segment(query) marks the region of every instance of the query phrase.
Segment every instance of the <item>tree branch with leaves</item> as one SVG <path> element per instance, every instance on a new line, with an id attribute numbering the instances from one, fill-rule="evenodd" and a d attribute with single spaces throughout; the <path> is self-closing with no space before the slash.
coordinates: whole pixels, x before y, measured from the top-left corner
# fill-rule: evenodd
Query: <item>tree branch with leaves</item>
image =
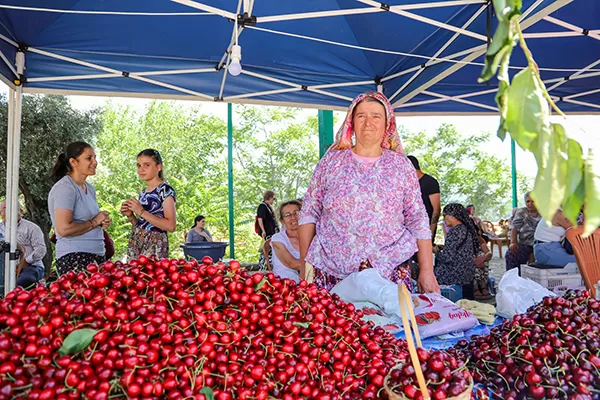
<path id="1" fill-rule="evenodd" d="M 596 160 L 593 147 L 585 150 L 578 141 L 569 137 L 565 129 L 560 123 L 550 123 L 551 109 L 561 116 L 567 118 L 550 96 L 540 76 L 539 69 L 525 40 L 519 21 L 522 4 L 521 0 L 493 0 L 493 4 L 499 23 L 485 57 L 485 66 L 479 79 L 480 82 L 487 81 L 496 75 L 500 85 L 496 97 L 501 117 L 498 135 L 503 141 L 507 134 L 522 148 L 531 152 L 535 155 L 538 167 L 538 171 L 532 196 L 541 215 L 547 220 L 551 220 L 557 209 L 562 206 L 564 215 L 572 221 L 576 220 L 581 209 L 585 204 L 585 234 L 592 233 L 600 224 L 600 160 Z M 519 44 L 527 59 L 527 67 L 516 74 L 511 83 L 509 73 L 510 58 L 514 47 Z"/>

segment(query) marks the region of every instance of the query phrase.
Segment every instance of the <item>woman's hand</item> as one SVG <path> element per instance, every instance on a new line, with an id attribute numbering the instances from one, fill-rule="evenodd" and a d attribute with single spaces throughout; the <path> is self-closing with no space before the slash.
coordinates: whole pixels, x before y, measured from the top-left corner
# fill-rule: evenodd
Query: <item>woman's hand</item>
<path id="1" fill-rule="evenodd" d="M 109 217 L 109 213 L 106 211 L 100 211 L 92 220 L 93 226 L 94 228 L 105 224 L 106 220 L 109 226 L 111 221 Z"/>
<path id="2" fill-rule="evenodd" d="M 139 216 L 144 212 L 144 208 L 138 200 L 134 198 L 131 198 L 125 202 L 127 206 L 132 212 L 138 216 Z"/>
<path id="3" fill-rule="evenodd" d="M 101 225 L 103 230 L 107 230 L 110 226 L 112 222 L 112 220 L 111 218 L 107 216 L 107 218 L 103 221 Z"/>
<path id="4" fill-rule="evenodd" d="M 509 252 L 513 254 L 514 254 L 518 251 L 519 247 L 518 243 L 511 243 L 508 249 Z"/>
<path id="5" fill-rule="evenodd" d="M 485 267 L 485 263 L 487 260 L 487 256 L 485 255 L 475 256 L 474 262 L 476 266 L 476 267 L 481 268 L 481 269 Z"/>
<path id="6" fill-rule="evenodd" d="M 120 213 L 127 217 L 128 219 L 132 217 L 133 217 L 133 212 L 129 207 L 127 204 L 127 202 L 123 202 L 120 209 Z"/>
<path id="7" fill-rule="evenodd" d="M 435 276 L 432 272 L 427 272 L 421 271 L 419 275 L 418 282 L 418 288 L 420 292 L 425 293 L 440 293 L 441 291 L 439 285 Z"/>

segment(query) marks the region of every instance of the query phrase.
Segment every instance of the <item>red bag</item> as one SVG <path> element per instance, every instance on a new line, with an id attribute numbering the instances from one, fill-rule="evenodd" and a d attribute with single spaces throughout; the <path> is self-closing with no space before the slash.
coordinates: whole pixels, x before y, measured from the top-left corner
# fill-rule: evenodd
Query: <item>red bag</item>
<path id="1" fill-rule="evenodd" d="M 258 216 L 255 216 L 255 220 L 254 229 L 256 234 L 260 236 L 261 236 L 261 231 L 260 226 L 258 222 Z"/>
<path id="2" fill-rule="evenodd" d="M 104 242 L 105 248 L 105 258 L 106 260 L 110 260 L 114 254 L 115 253 L 114 242 L 110 237 L 106 231 L 103 231 Z M 50 237 L 50 241 L 55 244 L 57 243 L 56 233 L 55 233 Z"/>

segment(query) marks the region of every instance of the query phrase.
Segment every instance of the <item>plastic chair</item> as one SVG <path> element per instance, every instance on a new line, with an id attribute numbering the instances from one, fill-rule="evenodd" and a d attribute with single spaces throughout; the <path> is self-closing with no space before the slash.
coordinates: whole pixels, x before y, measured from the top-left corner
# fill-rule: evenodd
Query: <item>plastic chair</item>
<path id="1" fill-rule="evenodd" d="M 490 248 L 493 255 L 493 247 L 495 242 L 498 246 L 499 252 L 499 257 L 501 258 L 503 257 L 502 253 L 503 241 L 508 243 L 508 239 L 505 237 L 499 237 L 496 233 L 494 224 L 490 221 L 482 221 L 481 226 L 483 230 L 488 237 L 490 242 Z"/>
<path id="2" fill-rule="evenodd" d="M 592 297 L 596 298 L 596 290 L 594 285 L 600 281 L 600 227 L 591 235 L 586 238 L 582 237 L 583 231 L 583 227 L 579 227 L 570 229 L 566 232 L 566 236 L 573 248 L 573 251 L 576 258 L 579 269 L 587 289 L 592 293 Z"/>

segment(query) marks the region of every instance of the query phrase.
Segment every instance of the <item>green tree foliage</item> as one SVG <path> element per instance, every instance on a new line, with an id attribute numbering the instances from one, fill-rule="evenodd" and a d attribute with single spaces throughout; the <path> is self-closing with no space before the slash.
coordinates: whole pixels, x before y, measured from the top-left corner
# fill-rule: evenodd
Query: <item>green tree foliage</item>
<path id="1" fill-rule="evenodd" d="M 118 212 L 122 201 L 137 194 L 145 186 L 136 175 L 136 155 L 145 148 L 154 148 L 160 151 L 163 158 L 166 178 L 177 192 L 177 230 L 170 237 L 171 256 L 182 256 L 179 248 L 196 215 L 201 214 L 206 217 L 207 226 L 216 241 L 228 241 L 229 236 L 226 147 L 227 131 L 224 121 L 214 116 L 202 114 L 201 108 L 184 108 L 172 102 L 152 102 L 141 114 L 126 108 L 108 105 L 104 114 L 103 129 L 98 139 L 97 149 L 100 156 L 100 167 L 94 181 L 101 207 L 111 212 L 114 222 L 109 232 L 115 241 L 116 257 L 126 255 L 127 239 L 132 226 Z M 317 132 L 317 118 L 301 122 L 296 121 L 296 109 L 236 106 L 234 117 L 234 190 L 236 258 L 245 261 L 258 261 L 259 238 L 254 232 L 254 214 L 265 190 L 275 191 L 279 201 L 297 198 L 304 193 L 318 159 Z"/>
<path id="2" fill-rule="evenodd" d="M 51 228 L 51 223 L 47 205 L 47 196 L 53 184 L 50 178 L 51 171 L 58 154 L 63 151 L 67 144 L 74 141 L 81 140 L 93 143 L 96 136 L 100 129 L 99 109 L 84 112 L 73 109 L 66 97 L 53 95 L 46 96 L 36 95 L 24 95 L 22 105 L 22 118 L 20 156 L 20 171 L 19 186 L 22 202 L 26 210 L 26 218 L 39 225 L 47 238 Z M 2 95 L 0 99 L 0 128 L 3 132 L 0 136 L 0 178 L 4 181 L 6 174 L 7 136 L 6 132 L 7 128 L 8 105 L 6 96 Z M 49 251 L 44 261 L 48 271 L 52 261 L 52 251 Z M 0 186 L 0 196 L 5 197 L 5 184 Z M 48 249 L 53 249 L 48 240 L 46 242 Z"/>
<path id="3" fill-rule="evenodd" d="M 485 145 L 489 142 L 490 134 L 484 134 L 468 137 L 462 136 L 453 125 L 443 123 L 434 135 L 419 134 L 406 132 L 402 133 L 403 142 L 407 154 L 415 155 L 419 160 L 422 170 L 438 179 L 440 185 L 442 205 L 452 202 L 459 202 L 463 204 L 474 204 L 477 210 L 478 215 L 486 219 L 495 220 L 508 215 L 511 209 L 511 198 L 512 188 L 510 166 L 503 160 L 484 151 Z M 523 194 L 530 189 L 530 179 L 519 175 L 519 192 Z"/>
<path id="4" fill-rule="evenodd" d="M 154 148 L 161 153 L 166 180 L 174 187 L 177 195 L 177 231 L 169 236 L 172 256 L 182 255 L 178 249 L 197 214 L 206 215 L 208 225 L 214 232 L 216 240 L 224 240 L 227 234 L 227 198 L 225 150 L 226 136 L 226 127 L 223 121 L 216 117 L 202 114 L 199 108 L 184 109 L 171 102 L 153 102 L 141 114 L 125 107 L 118 107 L 108 104 L 104 113 L 103 128 L 98 138 L 97 147 L 100 158 L 100 167 L 94 180 L 101 208 L 110 212 L 113 220 L 109 233 L 115 242 L 115 258 L 122 258 L 126 252 L 131 225 L 119 212 L 121 203 L 126 199 L 137 196 L 145 186 L 136 173 L 136 158 L 138 153 L 147 148 Z"/>

